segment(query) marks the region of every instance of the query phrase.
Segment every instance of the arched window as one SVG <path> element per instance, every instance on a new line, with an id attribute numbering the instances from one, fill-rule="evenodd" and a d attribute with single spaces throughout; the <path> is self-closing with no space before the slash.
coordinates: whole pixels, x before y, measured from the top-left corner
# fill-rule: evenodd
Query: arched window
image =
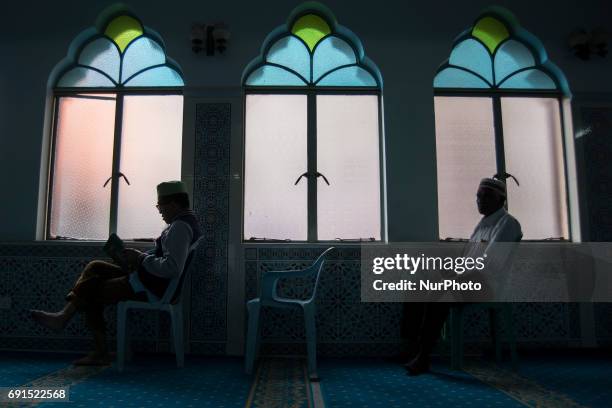
<path id="1" fill-rule="evenodd" d="M 521 28 L 509 12 L 500 8 L 492 8 L 482 13 L 474 25 L 455 40 L 449 59 L 440 66 L 434 80 L 438 190 L 439 228 L 441 238 L 468 238 L 480 217 L 476 209 L 475 194 L 480 179 L 497 174 L 511 173 L 520 181 L 520 187 L 511 179 L 507 179 L 508 209 L 521 222 L 525 239 L 569 238 L 568 215 L 561 102 L 564 96 L 570 96 L 567 83 L 561 71 L 549 61 L 542 45 L 535 37 Z"/>
<path id="2" fill-rule="evenodd" d="M 183 80 L 180 67 L 166 56 L 163 42 L 158 35 L 146 27 L 131 12 L 113 7 L 102 13 L 99 24 L 81 33 L 72 43 L 67 56 L 53 71 L 50 80 L 54 96 L 54 116 L 51 154 L 46 236 L 51 239 L 106 239 L 111 231 L 126 239 L 150 238 L 157 235 L 163 224 L 155 207 L 156 200 L 155 187 L 160 181 L 181 178 L 181 163 L 183 102 L 182 93 Z"/>
<path id="3" fill-rule="evenodd" d="M 385 240 L 384 147 L 381 120 L 381 97 L 382 81 L 378 69 L 365 55 L 360 42 L 354 34 L 338 24 L 329 10 L 317 3 L 308 3 L 293 11 L 286 24 L 273 31 L 264 42 L 260 56 L 250 63 L 242 76 L 245 95 L 245 111 L 244 240 L 268 239 L 300 241 L 339 240 Z"/>

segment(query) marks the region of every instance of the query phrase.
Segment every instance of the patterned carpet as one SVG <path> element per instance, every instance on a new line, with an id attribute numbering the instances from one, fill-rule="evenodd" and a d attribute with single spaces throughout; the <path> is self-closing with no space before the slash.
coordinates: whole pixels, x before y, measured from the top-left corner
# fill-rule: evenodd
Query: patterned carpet
<path id="1" fill-rule="evenodd" d="M 463 372 L 449 370 L 447 361 L 435 360 L 430 374 L 410 378 L 399 364 L 379 359 L 321 359 L 319 364 L 320 383 L 309 383 L 304 360 L 297 358 L 267 358 L 261 361 L 254 376 L 243 375 L 243 359 L 189 356 L 184 369 L 176 369 L 172 355 L 137 355 L 134 362 L 127 365 L 125 372 L 119 373 L 112 367 L 73 367 L 69 365 L 75 355 L 39 353 L 0 353 L 0 386 L 70 386 L 70 407 L 237 407 L 258 408 L 427 407 L 555 407 L 609 407 L 612 400 L 612 357 L 608 355 L 534 355 L 521 358 L 518 373 L 482 360 L 467 360 Z M 67 407 L 65 402 L 47 402 L 35 404 L 12 404 L 7 406 Z"/>

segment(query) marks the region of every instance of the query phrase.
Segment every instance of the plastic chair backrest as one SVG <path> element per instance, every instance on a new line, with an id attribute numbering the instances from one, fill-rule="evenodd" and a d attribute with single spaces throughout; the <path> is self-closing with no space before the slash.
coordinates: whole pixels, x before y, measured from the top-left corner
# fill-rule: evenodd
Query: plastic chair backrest
<path id="1" fill-rule="evenodd" d="M 316 271 L 316 276 L 312 295 L 309 300 L 309 302 L 315 299 L 321 272 L 322 271 L 326 256 L 333 250 L 336 248 L 330 247 L 321 254 L 310 268 Z"/>
<path id="2" fill-rule="evenodd" d="M 179 277 L 171 281 L 163 297 L 159 302 L 163 304 L 176 304 L 180 300 L 180 296 L 183 291 L 185 286 L 188 281 L 188 276 L 191 268 L 190 267 L 195 256 L 196 250 L 203 237 L 199 238 L 190 246 L 186 260 L 182 271 Z"/>

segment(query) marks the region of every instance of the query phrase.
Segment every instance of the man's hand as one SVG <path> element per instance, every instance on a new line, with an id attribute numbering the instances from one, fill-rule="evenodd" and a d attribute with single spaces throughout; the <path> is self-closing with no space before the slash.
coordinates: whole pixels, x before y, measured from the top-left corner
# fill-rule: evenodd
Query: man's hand
<path id="1" fill-rule="evenodd" d="M 140 262 L 139 260 L 141 255 L 144 254 L 140 251 L 135 249 L 129 248 L 123 250 L 123 254 L 127 262 L 128 268 L 131 270 L 137 270 L 139 266 Z"/>

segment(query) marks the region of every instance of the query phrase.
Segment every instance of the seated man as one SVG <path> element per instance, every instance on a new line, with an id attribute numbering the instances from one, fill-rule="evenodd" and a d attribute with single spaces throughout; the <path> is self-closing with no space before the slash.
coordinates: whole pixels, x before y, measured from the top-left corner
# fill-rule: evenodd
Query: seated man
<path id="1" fill-rule="evenodd" d="M 201 235 L 197 220 L 194 214 L 189 208 L 189 198 L 184 184 L 179 181 L 161 182 L 157 187 L 158 202 L 156 206 L 164 221 L 169 224 L 155 241 L 155 249 L 146 253 L 133 249 L 124 249 L 124 254 L 129 270 L 125 270 L 115 264 L 97 260 L 91 262 L 86 266 L 70 292 L 66 296 L 67 303 L 61 312 L 54 313 L 37 310 L 31 311 L 33 319 L 41 325 L 56 331 L 63 329 L 77 311 L 83 311 L 88 327 L 93 331 L 95 349 L 92 353 L 74 362 L 75 365 L 104 365 L 110 363 L 106 342 L 106 329 L 103 313 L 105 305 L 127 300 L 152 301 L 162 297 L 171 280 L 179 276 L 185 264 L 189 248 Z"/>
<path id="2" fill-rule="evenodd" d="M 478 211 L 483 217 L 476 227 L 464 252 L 464 256 L 468 255 L 473 257 L 477 256 L 475 252 L 481 250 L 484 242 L 486 248 L 485 252 L 489 255 L 487 265 L 498 267 L 507 261 L 508 251 L 490 251 L 495 242 L 518 242 L 522 237 L 522 233 L 520 223 L 504 209 L 506 198 L 506 183 L 498 178 L 486 178 L 481 181 L 476 195 Z M 413 358 L 405 366 L 410 375 L 417 375 L 428 371 L 430 364 L 430 354 L 440 334 L 441 329 L 446 319 L 452 303 L 439 302 L 435 303 L 423 303 L 407 304 L 405 320 L 411 319 L 405 322 L 406 329 L 410 328 L 412 333 L 419 337 L 412 339 Z"/>

